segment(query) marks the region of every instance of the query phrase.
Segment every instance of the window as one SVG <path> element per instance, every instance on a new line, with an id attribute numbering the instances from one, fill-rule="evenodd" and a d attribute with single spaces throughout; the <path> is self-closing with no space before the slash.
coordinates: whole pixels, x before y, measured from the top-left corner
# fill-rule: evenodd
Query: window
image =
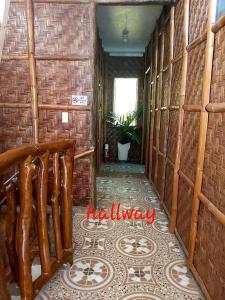
<path id="1" fill-rule="evenodd" d="M 129 112 L 136 109 L 137 108 L 138 94 L 138 79 L 136 78 L 115 78 L 114 81 L 114 102 L 113 109 L 116 114 L 121 115 L 125 115 Z"/>
<path id="2" fill-rule="evenodd" d="M 3 21 L 4 14 L 5 8 L 5 0 L 0 0 L 0 25 L 2 25 Z"/>
<path id="3" fill-rule="evenodd" d="M 225 15 L 225 1 L 223 0 L 217 0 L 217 12 L 216 16 L 217 14 L 216 18 L 217 20 L 221 17 Z"/>

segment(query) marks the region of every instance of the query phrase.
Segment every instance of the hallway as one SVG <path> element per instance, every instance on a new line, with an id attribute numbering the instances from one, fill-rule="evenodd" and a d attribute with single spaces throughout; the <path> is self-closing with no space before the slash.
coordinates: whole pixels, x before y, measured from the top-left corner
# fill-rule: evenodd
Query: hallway
<path id="1" fill-rule="evenodd" d="M 74 262 L 72 267 L 66 267 L 56 274 L 36 299 L 41 300 L 53 299 L 72 300 L 104 300 L 112 299 L 119 300 L 160 300 L 165 299 L 172 300 L 176 299 L 181 300 L 204 299 L 195 282 L 185 266 L 185 256 L 176 238 L 173 234 L 168 233 L 168 221 L 166 215 L 159 207 L 159 201 L 143 172 L 142 165 L 114 163 L 103 165 L 100 175 L 97 179 L 97 189 L 98 207 L 107 209 L 111 208 L 112 202 L 121 204 L 121 209 L 139 208 L 143 211 L 156 209 L 156 217 L 153 225 L 147 225 L 146 221 L 120 220 L 111 221 L 106 220 L 100 221 L 86 220 L 86 212 L 78 210 L 74 218 L 74 239 L 73 243 L 74 249 Z"/>

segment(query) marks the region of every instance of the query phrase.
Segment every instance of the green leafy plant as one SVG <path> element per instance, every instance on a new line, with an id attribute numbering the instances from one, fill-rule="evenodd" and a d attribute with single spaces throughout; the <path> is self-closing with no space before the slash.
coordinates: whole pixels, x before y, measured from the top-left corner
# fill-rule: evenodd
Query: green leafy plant
<path id="1" fill-rule="evenodd" d="M 136 110 L 129 112 L 125 115 L 121 116 L 113 112 L 110 112 L 106 115 L 105 120 L 107 123 L 119 129 L 120 133 L 120 138 L 119 142 L 123 144 L 130 142 L 133 144 L 140 144 L 141 142 L 141 132 L 140 128 L 136 125 L 134 125 L 135 121 L 137 122 L 139 120 L 143 113 L 143 108 L 141 107 Z"/>

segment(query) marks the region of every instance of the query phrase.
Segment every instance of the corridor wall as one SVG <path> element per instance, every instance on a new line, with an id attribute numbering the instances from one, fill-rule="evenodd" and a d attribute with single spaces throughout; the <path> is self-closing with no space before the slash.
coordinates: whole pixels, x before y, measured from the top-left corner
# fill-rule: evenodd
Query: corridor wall
<path id="1" fill-rule="evenodd" d="M 225 17 L 216 21 L 216 1 L 206 0 L 181 0 L 168 11 L 164 10 L 146 51 L 146 56 L 152 46 L 152 55 L 148 55 L 146 66 L 152 68 L 151 75 L 149 109 L 148 127 L 149 133 L 149 148 L 146 152 L 149 165 L 149 179 L 153 184 L 160 198 L 161 204 L 167 212 L 170 223 L 170 231 L 175 232 L 183 247 L 188 257 L 189 266 L 199 283 L 207 299 L 222 300 L 225 296 L 225 273 L 224 268 L 225 254 L 225 240 L 224 236 L 225 216 L 225 207 L 224 203 L 225 189 L 224 113 L 225 109 L 224 99 L 225 91 L 224 57 L 225 45 L 224 41 L 225 33 Z"/>
<path id="2" fill-rule="evenodd" d="M 94 91 L 95 30 L 95 3 L 84 1 L 59 1 L 11 0 L 8 22 L 6 30 L 2 61 L 0 65 L 0 148 L 0 152 L 26 144 L 51 141 L 62 139 L 76 139 L 76 154 L 89 149 L 94 143 L 93 133 L 94 115 Z M 80 204 L 84 205 L 93 200 L 92 189 L 95 183 L 93 165 L 88 157 L 75 163 L 75 177 L 76 187 L 74 193 L 74 204 Z M 71 95 L 88 95 L 88 106 L 75 106 L 71 104 Z M 62 123 L 62 110 L 69 113 L 69 123 Z"/>

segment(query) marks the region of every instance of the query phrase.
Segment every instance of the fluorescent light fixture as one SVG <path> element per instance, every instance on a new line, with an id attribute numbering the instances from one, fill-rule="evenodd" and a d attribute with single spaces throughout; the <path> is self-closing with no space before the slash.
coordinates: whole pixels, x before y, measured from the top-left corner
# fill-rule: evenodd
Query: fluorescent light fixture
<path id="1" fill-rule="evenodd" d="M 123 32 L 122 33 L 122 39 L 124 43 L 127 43 L 128 41 L 128 36 L 129 32 L 128 32 L 127 28 L 124 28 Z"/>

